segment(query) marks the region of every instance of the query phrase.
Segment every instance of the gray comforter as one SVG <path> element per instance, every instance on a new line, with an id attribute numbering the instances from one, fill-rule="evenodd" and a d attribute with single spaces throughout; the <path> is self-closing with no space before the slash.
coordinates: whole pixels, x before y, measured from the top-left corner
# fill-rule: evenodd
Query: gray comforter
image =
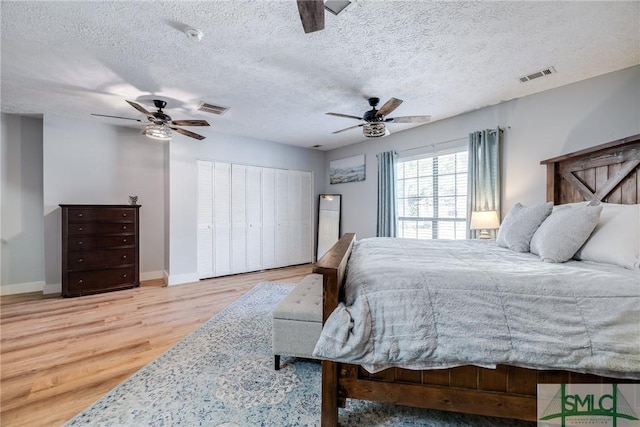
<path id="1" fill-rule="evenodd" d="M 344 300 L 327 320 L 314 352 L 316 357 L 360 364 L 373 373 L 390 365 L 417 369 L 442 368 L 469 364 L 488 367 L 504 364 L 533 368 L 553 368 L 625 377 L 640 378 L 640 272 L 602 264 L 574 261 L 561 264 L 543 263 L 536 255 L 513 252 L 486 241 L 424 241 L 384 238 L 373 238 L 356 241 L 348 266 Z"/>

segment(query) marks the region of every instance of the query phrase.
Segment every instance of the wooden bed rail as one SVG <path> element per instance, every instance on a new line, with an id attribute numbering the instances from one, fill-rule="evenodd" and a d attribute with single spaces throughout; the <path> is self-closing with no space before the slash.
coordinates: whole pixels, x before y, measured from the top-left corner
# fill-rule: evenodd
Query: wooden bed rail
<path id="1" fill-rule="evenodd" d="M 346 272 L 347 262 L 356 238 L 355 233 L 346 233 L 334 245 L 316 264 L 313 271 L 323 275 L 323 324 L 337 306 L 339 301 Z M 338 425 L 338 406 L 345 407 L 346 399 L 338 394 L 338 363 L 332 361 L 322 360 L 322 392 L 321 425 L 325 427 Z"/>

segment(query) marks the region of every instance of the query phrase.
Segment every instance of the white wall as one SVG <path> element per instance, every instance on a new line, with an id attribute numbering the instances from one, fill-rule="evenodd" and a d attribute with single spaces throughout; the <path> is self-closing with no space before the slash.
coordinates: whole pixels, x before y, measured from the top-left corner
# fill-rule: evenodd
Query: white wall
<path id="1" fill-rule="evenodd" d="M 1 203 L 0 223 L 1 227 L 0 242 L 0 294 L 7 294 L 40 291 L 44 285 L 44 245 L 43 198 L 42 119 L 3 114 L 0 118 L 0 143 L 1 147 L 0 162 L 0 197 Z"/>
<path id="2" fill-rule="evenodd" d="M 162 277 L 164 266 L 164 149 L 163 145 L 140 135 L 139 129 L 128 128 L 81 120 L 45 115 L 44 122 L 43 147 L 44 169 L 44 204 L 46 293 L 60 293 L 61 261 L 61 212 L 58 204 L 128 204 L 128 195 L 138 195 L 140 207 L 140 274 L 142 280 Z"/>
<path id="3" fill-rule="evenodd" d="M 169 185 L 170 202 L 168 220 L 170 258 L 167 267 L 165 281 L 170 284 L 186 283 L 198 280 L 197 271 L 197 160 L 206 160 L 285 169 L 309 171 L 313 173 L 315 206 L 313 227 L 316 228 L 317 199 L 323 188 L 326 174 L 325 167 L 325 153 L 316 150 L 294 147 L 270 142 L 221 134 L 199 142 L 182 139 L 176 139 L 170 144 Z"/>
<path id="4" fill-rule="evenodd" d="M 370 139 L 361 143 L 328 152 L 326 169 L 330 161 L 362 153 L 366 154 L 366 180 L 362 182 L 330 185 L 325 181 L 325 192 L 343 194 L 343 232 L 355 232 L 360 238 L 376 236 L 377 176 L 376 153 L 393 150 L 401 152 L 412 148 L 467 138 L 469 132 L 499 126 L 506 129 L 502 149 L 502 202 L 503 216 L 517 201 L 526 205 L 544 202 L 546 196 L 545 167 L 539 164 L 542 160 L 632 135 L 640 133 L 640 65 L 616 72 L 471 112 L 404 131 L 401 124 L 389 125 L 392 135 L 379 139 Z M 440 149 L 447 143 L 434 148 Z M 396 115 L 402 115 L 400 108 Z"/>

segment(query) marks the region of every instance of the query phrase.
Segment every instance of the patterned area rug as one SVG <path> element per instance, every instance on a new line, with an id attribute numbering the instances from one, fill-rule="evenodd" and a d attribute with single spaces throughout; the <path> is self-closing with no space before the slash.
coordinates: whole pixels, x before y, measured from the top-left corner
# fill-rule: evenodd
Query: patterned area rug
<path id="1" fill-rule="evenodd" d="M 216 426 L 220 427 L 251 426 L 320 426 L 320 362 L 283 357 L 281 370 L 274 371 L 271 347 L 272 308 L 294 287 L 290 284 L 261 283 L 177 344 L 67 423 L 68 426 L 88 425 L 95 426 Z M 464 415 L 439 411 L 423 410 L 349 400 L 345 409 L 340 409 L 340 424 L 346 426 L 514 427 L 533 427 L 535 423 Z"/>

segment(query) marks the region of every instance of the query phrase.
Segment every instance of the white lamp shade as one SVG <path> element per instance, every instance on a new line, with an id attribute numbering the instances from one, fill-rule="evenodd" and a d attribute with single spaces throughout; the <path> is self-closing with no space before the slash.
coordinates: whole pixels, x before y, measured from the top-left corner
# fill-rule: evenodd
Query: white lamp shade
<path id="1" fill-rule="evenodd" d="M 495 229 L 499 228 L 499 222 L 498 215 L 497 211 L 474 211 L 471 213 L 470 228 L 472 230 L 484 230 Z"/>

